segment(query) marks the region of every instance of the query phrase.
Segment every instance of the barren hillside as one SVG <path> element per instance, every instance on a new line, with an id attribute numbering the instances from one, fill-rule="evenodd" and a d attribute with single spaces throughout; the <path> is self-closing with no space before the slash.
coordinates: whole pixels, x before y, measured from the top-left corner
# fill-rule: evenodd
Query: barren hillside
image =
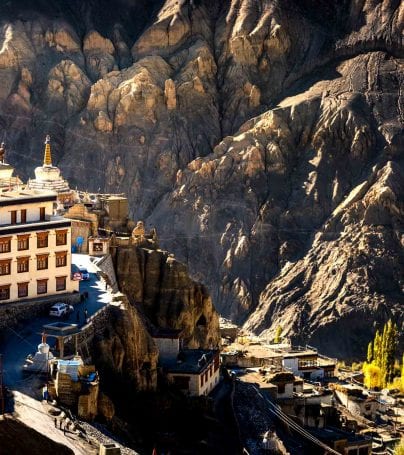
<path id="1" fill-rule="evenodd" d="M 0 6 L 0 134 L 8 143 L 9 159 L 29 176 L 40 159 L 44 134 L 52 134 L 56 160 L 73 186 L 128 192 L 133 214 L 157 225 L 162 244 L 188 263 L 194 275 L 209 285 L 217 309 L 258 333 L 272 334 L 278 325 L 298 341 L 311 341 L 333 354 L 360 354 L 377 325 L 393 315 L 403 322 L 404 239 L 403 228 L 403 148 L 404 144 L 403 59 L 404 5 L 398 0 L 313 1 L 309 0 L 183 0 L 151 1 L 139 0 L 35 1 L 12 0 Z"/>

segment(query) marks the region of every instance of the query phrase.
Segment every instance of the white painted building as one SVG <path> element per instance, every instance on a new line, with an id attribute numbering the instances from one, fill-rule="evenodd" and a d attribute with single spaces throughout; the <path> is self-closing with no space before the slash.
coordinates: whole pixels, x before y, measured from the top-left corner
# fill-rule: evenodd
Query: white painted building
<path id="1" fill-rule="evenodd" d="M 43 191 L 24 189 L 17 189 L 10 191 L 0 191 L 0 303 L 67 293 L 78 291 L 78 282 L 71 280 L 71 224 L 70 220 L 53 215 L 57 199 L 56 193 Z"/>
<path id="2" fill-rule="evenodd" d="M 182 343 L 180 338 L 181 330 L 165 329 L 160 328 L 153 333 L 153 338 L 159 350 L 159 364 L 163 369 L 168 380 L 187 395 L 192 396 L 208 395 L 218 383 L 220 376 L 220 361 L 219 350 L 189 349 L 182 349 Z"/>
<path id="3" fill-rule="evenodd" d="M 215 387 L 219 383 L 220 375 L 220 362 L 219 351 L 196 349 L 187 349 L 180 352 L 178 358 L 177 362 L 166 367 L 167 378 L 177 387 L 190 396 L 197 396 L 208 395 Z"/>
<path id="4" fill-rule="evenodd" d="M 325 378 L 334 376 L 336 364 L 336 360 L 325 356 L 318 353 L 317 349 L 308 347 L 304 348 L 291 348 L 282 352 L 283 357 L 282 362 L 282 366 L 286 369 L 290 371 L 295 375 L 301 377 L 306 380 L 317 381 L 323 380 Z"/>
<path id="5" fill-rule="evenodd" d="M 162 329 L 160 328 L 153 333 L 153 339 L 157 346 L 159 353 L 159 360 L 164 363 L 176 362 L 178 355 L 180 351 L 180 338 L 181 330 L 169 329 Z"/>

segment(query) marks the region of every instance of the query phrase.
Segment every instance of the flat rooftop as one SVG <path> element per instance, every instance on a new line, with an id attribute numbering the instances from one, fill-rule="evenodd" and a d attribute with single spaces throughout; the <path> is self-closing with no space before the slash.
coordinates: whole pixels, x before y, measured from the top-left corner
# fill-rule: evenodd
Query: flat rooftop
<path id="1" fill-rule="evenodd" d="M 308 429 L 309 432 L 319 439 L 323 441 L 337 441 L 345 439 L 350 443 L 367 444 L 371 444 L 371 438 L 366 437 L 355 433 L 349 432 L 333 427 L 329 427 L 325 428 L 321 428 L 311 429 L 313 428 Z"/>
<path id="2" fill-rule="evenodd" d="M 71 220 L 60 216 L 53 216 L 42 221 L 34 221 L 26 223 L 8 224 L 0 225 L 0 235 L 17 234 L 22 232 L 41 231 L 46 231 L 47 229 L 61 227 L 71 227 Z"/>
<path id="3" fill-rule="evenodd" d="M 78 325 L 73 323 L 57 322 L 53 323 L 52 323 L 44 325 L 43 328 L 44 332 L 49 336 L 68 336 L 80 332 L 80 329 Z"/>
<path id="4" fill-rule="evenodd" d="M 240 327 L 239 326 L 233 323 L 229 320 L 225 318 L 221 317 L 220 316 L 219 321 L 220 328 L 232 328 L 236 329 Z"/>
<path id="5" fill-rule="evenodd" d="M 172 339 L 176 339 L 180 338 L 180 334 L 182 333 L 182 329 L 181 329 L 160 328 L 156 329 L 152 332 L 152 336 L 153 338 Z"/>
<path id="6" fill-rule="evenodd" d="M 190 374 L 200 374 L 212 364 L 215 354 L 219 352 L 216 350 L 192 349 L 187 349 L 179 352 L 178 361 L 172 361 L 162 362 L 161 364 L 169 373 Z"/>
<path id="7" fill-rule="evenodd" d="M 52 191 L 29 189 L 25 189 L 18 190 L 14 189 L 9 191 L 0 191 L 0 207 L 10 205 L 18 204 L 24 202 L 34 202 L 57 201 L 57 193 Z"/>

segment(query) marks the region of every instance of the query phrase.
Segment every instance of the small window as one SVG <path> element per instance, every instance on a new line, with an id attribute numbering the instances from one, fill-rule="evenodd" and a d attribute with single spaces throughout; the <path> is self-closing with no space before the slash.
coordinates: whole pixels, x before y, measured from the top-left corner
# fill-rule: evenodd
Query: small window
<path id="1" fill-rule="evenodd" d="M 277 390 L 279 394 L 281 394 L 285 393 L 285 384 L 278 384 L 277 386 Z"/>
<path id="2" fill-rule="evenodd" d="M 3 260 L 5 261 L 0 261 L 0 275 L 9 275 L 11 272 L 11 260 Z"/>
<path id="3" fill-rule="evenodd" d="M 44 270 L 48 269 L 48 255 L 38 255 L 37 258 L 37 270 Z"/>
<path id="4" fill-rule="evenodd" d="M 37 294 L 46 294 L 47 292 L 47 280 L 38 280 L 37 283 Z"/>
<path id="5" fill-rule="evenodd" d="M 26 282 L 24 283 L 18 283 L 18 297 L 20 298 L 27 297 L 28 295 L 28 283 Z"/>
<path id="6" fill-rule="evenodd" d="M 22 236 L 18 236 L 18 250 L 20 251 L 29 249 L 29 235 L 20 235 Z"/>
<path id="7" fill-rule="evenodd" d="M 44 248 L 48 247 L 48 233 L 38 233 L 37 236 L 37 248 Z"/>
<path id="8" fill-rule="evenodd" d="M 0 253 L 10 252 L 11 250 L 11 238 L 2 238 L 4 239 L 0 239 Z"/>
<path id="9" fill-rule="evenodd" d="M 203 386 L 204 384 L 204 374 L 202 374 L 200 378 L 200 385 Z"/>
<path id="10" fill-rule="evenodd" d="M 39 210 L 40 213 L 39 214 L 40 221 L 45 221 L 45 207 L 40 207 Z"/>
<path id="11" fill-rule="evenodd" d="M 6 300 L 10 298 L 10 285 L 6 285 L 4 286 L 0 286 L 0 300 Z"/>
<path id="12" fill-rule="evenodd" d="M 11 224 L 16 224 L 17 222 L 17 212 L 18 211 L 14 210 L 10 212 L 11 220 Z"/>
<path id="13" fill-rule="evenodd" d="M 63 267 L 67 265 L 67 252 L 57 252 L 56 255 L 56 267 Z"/>
<path id="14" fill-rule="evenodd" d="M 64 277 L 56 277 L 56 291 L 59 291 L 66 290 L 66 276 L 62 276 Z"/>
<path id="15" fill-rule="evenodd" d="M 93 245 L 93 251 L 96 252 L 103 252 L 103 244 L 100 242 L 94 242 Z"/>
<path id="16" fill-rule="evenodd" d="M 67 243 L 67 230 L 62 230 L 64 231 L 56 231 L 56 246 L 66 245 Z"/>
<path id="17" fill-rule="evenodd" d="M 21 223 L 24 223 L 25 225 L 27 218 L 27 211 L 26 209 L 22 209 L 21 212 Z"/>
<path id="18" fill-rule="evenodd" d="M 219 368 L 220 364 L 220 360 L 218 352 L 216 355 L 215 353 L 214 362 L 214 369 L 215 373 Z"/>
<path id="19" fill-rule="evenodd" d="M 20 257 L 22 258 L 17 258 L 17 273 L 21 273 L 28 272 L 29 270 L 29 257 Z"/>

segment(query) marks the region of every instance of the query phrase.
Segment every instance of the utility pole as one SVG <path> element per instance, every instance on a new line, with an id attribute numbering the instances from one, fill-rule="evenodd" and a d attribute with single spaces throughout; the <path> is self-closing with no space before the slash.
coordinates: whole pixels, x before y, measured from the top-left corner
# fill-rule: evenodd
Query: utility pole
<path id="1" fill-rule="evenodd" d="M 3 367 L 2 354 L 0 354 L 0 415 L 4 415 L 5 411 L 5 400 L 4 396 L 3 377 Z"/>

